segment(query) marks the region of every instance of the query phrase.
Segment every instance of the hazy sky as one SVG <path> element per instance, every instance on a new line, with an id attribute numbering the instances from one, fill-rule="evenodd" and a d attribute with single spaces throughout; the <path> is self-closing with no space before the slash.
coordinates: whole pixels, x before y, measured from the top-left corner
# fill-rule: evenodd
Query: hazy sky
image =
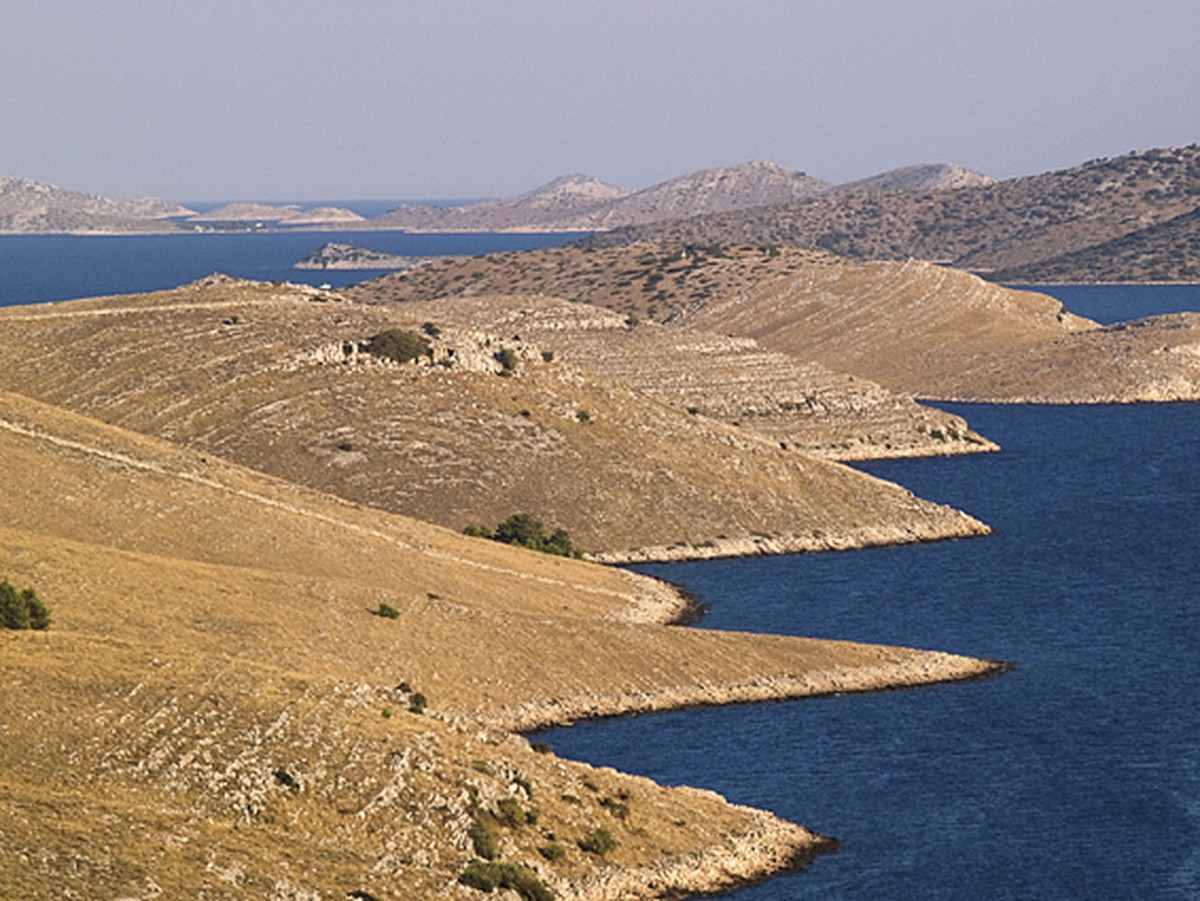
<path id="1" fill-rule="evenodd" d="M 173 199 L 382 199 L 492 196 L 519 193 L 566 172 L 581 172 L 637 189 L 688 170 L 768 159 L 837 182 L 916 162 L 952 161 L 997 177 L 1036 173 L 1135 149 L 1200 142 L 1200 0 L 664 0 L 585 2 L 566 0 L 337 0 L 0 0 L 0 172 L 109 196 L 159 195 Z"/>

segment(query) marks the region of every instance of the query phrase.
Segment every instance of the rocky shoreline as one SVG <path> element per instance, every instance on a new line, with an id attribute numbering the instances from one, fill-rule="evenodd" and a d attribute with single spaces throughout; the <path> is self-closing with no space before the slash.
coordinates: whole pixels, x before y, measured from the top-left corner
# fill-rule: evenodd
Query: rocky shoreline
<path id="1" fill-rule="evenodd" d="M 670 545 L 634 548 L 622 551 L 595 552 L 587 555 L 587 559 L 605 564 L 621 564 L 655 562 L 670 562 L 778 555 L 836 550 L 846 550 L 983 536 L 991 533 L 991 527 L 960 511 L 955 511 L 958 516 L 936 522 L 915 522 L 907 526 L 869 527 L 778 535 L 752 535 L 734 538 L 718 538 L 699 545 L 684 543 Z"/>
<path id="2" fill-rule="evenodd" d="M 800 870 L 819 855 L 834 850 L 838 842 L 763 811 L 741 808 L 754 817 L 753 827 L 743 834 L 732 837 L 727 845 L 641 867 L 608 867 L 593 875 L 568 885 L 556 886 L 563 896 L 582 901 L 622 901 L 633 898 L 693 896 L 718 894 L 760 883 L 779 875 Z"/>
<path id="3" fill-rule="evenodd" d="M 888 658 L 875 667 L 833 667 L 828 670 L 788 676 L 755 678 L 732 683 L 679 685 L 648 692 L 582 696 L 528 703 L 500 710 L 486 718 L 488 725 L 512 732 L 527 733 L 584 720 L 733 703 L 757 703 L 909 688 L 936 683 L 977 680 L 1011 670 L 1011 663 L 901 648 L 888 648 Z M 759 809 L 740 807 L 754 818 L 752 828 L 721 845 L 647 866 L 608 866 L 582 879 L 553 885 L 561 896 L 584 901 L 622 901 L 633 898 L 660 898 L 720 894 L 802 869 L 816 857 L 836 849 L 838 841 Z M 622 618 L 632 622 L 672 625 L 697 621 L 703 610 L 692 597 L 674 586 L 645 576 L 636 577 L 651 584 L 636 596 L 633 607 Z M 678 789 L 720 798 L 712 792 L 687 787 Z"/>

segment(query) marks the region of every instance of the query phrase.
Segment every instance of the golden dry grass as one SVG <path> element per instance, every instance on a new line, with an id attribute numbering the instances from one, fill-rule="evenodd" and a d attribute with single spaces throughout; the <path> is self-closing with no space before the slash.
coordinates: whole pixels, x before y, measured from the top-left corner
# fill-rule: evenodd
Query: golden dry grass
<path id="1" fill-rule="evenodd" d="M 309 288 L 220 281 L 159 294 L 0 310 L 0 350 L 9 361 L 0 385 L 132 429 L 200 449 L 347 499 L 459 529 L 473 521 L 493 525 L 514 512 L 531 511 L 552 527 L 565 527 L 584 549 L 608 559 L 639 559 L 852 546 L 982 533 L 986 527 L 952 510 L 918 500 L 900 488 L 801 453 L 755 433 L 666 406 L 620 382 L 559 362 L 544 362 L 539 347 L 522 336 L 448 325 L 434 342 L 437 363 L 383 364 L 352 350 L 385 327 L 419 328 L 422 319 L 403 310 L 341 301 Z M 510 348 L 521 360 L 514 375 L 506 378 L 493 354 Z"/>
<path id="2" fill-rule="evenodd" d="M 688 789 L 670 789 L 537 753 L 503 728 L 626 709 L 908 684 L 987 671 L 982 662 L 892 648 L 691 630 L 628 621 L 631 614 L 670 607 L 671 592 L 634 574 L 509 548 L 360 506 L 14 395 L 0 393 L 0 449 L 8 489 L 0 495 L 0 571 L 17 585 L 34 585 L 54 611 L 51 632 L 0 634 L 0 681 L 7 702 L 0 738 L 0 893 L 8 897 L 213 897 L 316 897 L 363 889 L 379 897 L 473 897 L 453 882 L 471 857 L 471 797 L 489 811 L 509 796 L 540 812 L 537 825 L 500 828 L 502 858 L 531 864 L 566 897 L 600 897 L 617 877 L 692 890 L 721 883 L 720 848 L 736 847 L 744 874 L 768 873 L 817 841 L 798 828 Z M 620 842 L 603 863 L 573 842 L 601 824 Z M 401 681 L 429 697 L 429 713 L 410 714 Z M 568 850 L 561 862 L 545 862 L 537 850 L 553 834 Z M 605 798 L 623 798 L 629 818 L 614 818 Z M 397 620 L 370 614 L 382 602 L 397 608 Z"/>

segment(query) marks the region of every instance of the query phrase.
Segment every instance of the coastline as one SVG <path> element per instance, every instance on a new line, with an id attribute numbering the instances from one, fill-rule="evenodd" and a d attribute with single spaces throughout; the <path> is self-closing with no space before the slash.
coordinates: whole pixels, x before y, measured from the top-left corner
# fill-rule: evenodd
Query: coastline
<path id="1" fill-rule="evenodd" d="M 569 884 L 559 883 L 556 887 L 568 897 L 581 901 L 624 901 L 631 898 L 672 898 L 682 896 L 711 896 L 762 883 L 776 877 L 801 870 L 820 855 L 837 849 L 838 841 L 754 808 L 731 805 L 746 812 L 754 820 L 751 829 L 729 839 L 728 844 L 660 862 L 652 866 L 629 867 L 607 867 L 599 872 Z M 704 791 L 680 787 L 679 791 L 700 792 Z"/>
<path id="2" fill-rule="evenodd" d="M 975 681 L 1012 670 L 1010 662 L 972 658 L 941 652 L 889 647 L 885 652 L 889 659 L 874 667 L 850 666 L 784 676 L 765 676 L 723 683 L 692 683 L 643 691 L 555 698 L 503 708 L 483 719 L 488 727 L 527 736 L 543 730 L 588 720 L 738 703 L 764 703 L 913 688 L 942 683 Z M 582 879 L 553 882 L 561 896 L 584 901 L 620 901 L 631 898 L 667 898 L 718 895 L 801 870 L 819 856 L 837 849 L 839 841 L 782 818 L 767 810 L 730 804 L 751 817 L 751 828 L 727 839 L 725 844 L 643 866 L 608 865 Z M 701 618 L 704 608 L 683 588 L 655 578 L 630 572 L 643 586 L 629 612 L 611 618 L 660 627 L 690 626 Z M 729 805 L 723 797 L 705 789 L 683 786 L 676 790 L 714 797 Z"/>
<path id="3" fill-rule="evenodd" d="M 992 532 L 991 527 L 961 511 L 954 511 L 958 514 L 948 522 L 931 523 L 919 522 L 906 526 L 868 526 L 855 529 L 822 530 L 786 535 L 751 535 L 735 538 L 719 538 L 700 544 L 679 543 L 666 546 L 649 546 L 617 551 L 602 551 L 587 554 L 585 558 L 593 562 L 616 565 L 635 563 L 675 562 L 849 550 L 986 536 Z"/>

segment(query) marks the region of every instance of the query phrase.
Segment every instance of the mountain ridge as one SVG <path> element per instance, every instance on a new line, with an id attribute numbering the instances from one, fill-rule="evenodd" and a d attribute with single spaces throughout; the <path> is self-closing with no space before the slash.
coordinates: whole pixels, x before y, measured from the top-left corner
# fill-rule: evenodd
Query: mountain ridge
<path id="1" fill-rule="evenodd" d="M 777 244 L 824 249 L 857 260 L 900 260 L 914 258 L 943 263 L 982 274 L 1011 271 L 1112 241 L 1186 214 L 1200 208 L 1200 144 L 1133 152 L 1119 157 L 1097 159 L 1066 169 L 986 184 L 934 191 L 855 191 L 823 195 L 812 200 L 617 229 L 588 239 L 593 245 L 663 241 L 687 244 Z M 1097 280 L 1082 270 L 1081 281 Z"/>

